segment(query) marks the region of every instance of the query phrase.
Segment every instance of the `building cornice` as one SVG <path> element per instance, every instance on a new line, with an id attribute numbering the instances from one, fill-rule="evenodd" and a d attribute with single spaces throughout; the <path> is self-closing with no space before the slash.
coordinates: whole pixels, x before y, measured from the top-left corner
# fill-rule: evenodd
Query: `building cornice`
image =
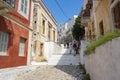
<path id="1" fill-rule="evenodd" d="M 57 25 L 55 18 L 53 16 L 45 5 L 43 1 L 41 0 L 34 0 L 34 2 L 36 2 L 40 4 L 41 6 L 45 11 L 50 18 L 51 18 L 55 25 Z"/>
<path id="2" fill-rule="evenodd" d="M 12 17 L 8 16 L 10 15 L 4 15 L 6 16 L 2 16 L 4 17 L 12 22 L 13 22 L 25 29 L 32 31 L 34 29 L 30 28 L 30 26 L 27 26 L 25 25 L 21 22 L 17 20 Z"/>

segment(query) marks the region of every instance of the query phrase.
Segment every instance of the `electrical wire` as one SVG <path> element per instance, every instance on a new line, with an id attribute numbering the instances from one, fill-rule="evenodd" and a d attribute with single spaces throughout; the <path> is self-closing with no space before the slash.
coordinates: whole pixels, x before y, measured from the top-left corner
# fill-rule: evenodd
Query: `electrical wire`
<path id="1" fill-rule="evenodd" d="M 57 4 L 61 11 L 68 20 L 69 20 L 68 16 L 67 16 L 62 8 L 57 0 L 55 0 L 56 4 Z"/>

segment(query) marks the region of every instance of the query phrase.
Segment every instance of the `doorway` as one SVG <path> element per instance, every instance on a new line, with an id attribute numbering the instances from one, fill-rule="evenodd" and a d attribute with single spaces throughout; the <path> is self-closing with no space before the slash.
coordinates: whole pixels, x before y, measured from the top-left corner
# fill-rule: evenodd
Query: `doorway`
<path id="1" fill-rule="evenodd" d="M 104 30 L 103 21 L 102 21 L 99 23 L 100 35 L 104 35 Z"/>
<path id="2" fill-rule="evenodd" d="M 41 43 L 40 46 L 40 56 L 43 56 L 43 43 Z"/>
<path id="3" fill-rule="evenodd" d="M 113 8 L 114 19 L 115 27 L 116 29 L 120 29 L 120 2 L 116 3 L 118 4 Z"/>

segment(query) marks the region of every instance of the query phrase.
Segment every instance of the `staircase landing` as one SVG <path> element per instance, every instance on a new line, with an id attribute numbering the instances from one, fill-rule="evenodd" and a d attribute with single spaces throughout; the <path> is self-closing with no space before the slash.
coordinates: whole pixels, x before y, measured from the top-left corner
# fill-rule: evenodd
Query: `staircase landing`
<path id="1" fill-rule="evenodd" d="M 48 61 L 49 62 L 32 62 L 32 65 L 79 65 L 80 62 L 80 58 L 78 54 L 75 56 L 74 55 L 73 51 L 71 54 L 69 49 L 62 49 L 61 53 L 54 53 Z"/>

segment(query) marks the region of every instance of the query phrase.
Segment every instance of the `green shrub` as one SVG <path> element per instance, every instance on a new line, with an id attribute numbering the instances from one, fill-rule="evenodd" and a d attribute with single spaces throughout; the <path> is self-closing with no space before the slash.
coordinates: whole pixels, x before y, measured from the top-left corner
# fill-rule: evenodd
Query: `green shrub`
<path id="1" fill-rule="evenodd" d="M 89 74 L 85 74 L 82 80 L 90 80 L 90 75 Z"/>
<path id="2" fill-rule="evenodd" d="M 86 74 L 86 71 L 84 66 L 80 64 L 80 70 L 82 74 Z"/>
<path id="3" fill-rule="evenodd" d="M 79 65 L 80 71 L 83 75 L 82 78 L 82 80 L 90 80 L 90 75 L 87 73 L 86 75 L 86 70 L 84 66 L 84 65 L 79 64 L 81 65 Z"/>
<path id="4" fill-rule="evenodd" d="M 88 55 L 94 52 L 97 47 L 101 46 L 101 45 L 106 43 L 106 42 L 110 41 L 115 38 L 120 37 L 120 31 L 115 32 L 107 33 L 105 35 L 100 37 L 99 40 L 96 41 L 92 43 L 88 46 L 86 51 L 85 52 L 86 55 Z"/>

